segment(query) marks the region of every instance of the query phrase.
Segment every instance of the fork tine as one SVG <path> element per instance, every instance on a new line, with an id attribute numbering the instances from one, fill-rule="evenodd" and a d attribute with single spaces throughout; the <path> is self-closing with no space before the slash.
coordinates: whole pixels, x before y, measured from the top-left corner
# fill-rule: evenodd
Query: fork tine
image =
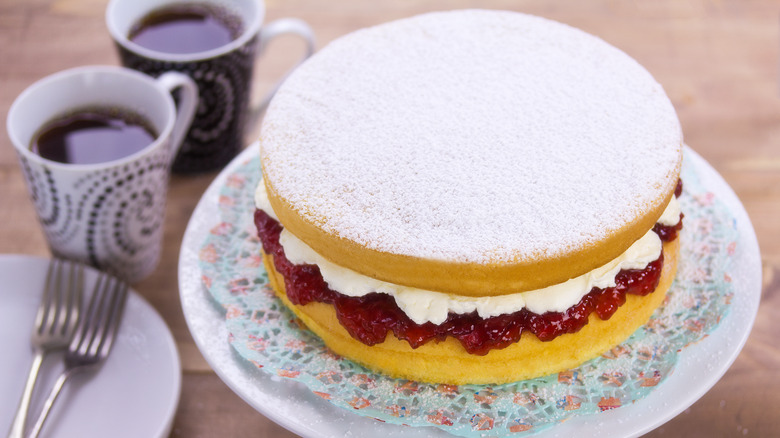
<path id="1" fill-rule="evenodd" d="M 107 354 L 111 347 L 120 321 L 129 286 L 125 283 L 107 274 L 101 274 L 96 282 L 88 310 L 80 325 L 79 336 L 73 339 L 73 344 L 70 349 L 81 355 L 96 357 Z"/>
<path id="2" fill-rule="evenodd" d="M 70 351 L 78 352 L 78 354 L 84 354 L 88 351 L 89 347 L 93 340 L 97 325 L 95 316 L 100 314 L 100 308 L 105 297 L 105 283 L 109 282 L 107 274 L 101 272 L 95 284 L 87 311 L 83 318 L 81 318 L 77 332 L 77 336 L 74 337 L 69 348 Z"/>
<path id="3" fill-rule="evenodd" d="M 110 301 L 106 304 L 99 329 L 96 335 L 96 341 L 92 346 L 89 353 L 94 356 L 103 357 L 109 353 L 114 341 L 121 319 L 128 289 L 128 285 L 118 279 L 114 279 L 114 283 L 111 294 Z"/>
<path id="4" fill-rule="evenodd" d="M 112 278 L 107 276 L 99 292 L 101 297 L 95 314 L 92 315 L 93 320 L 91 329 L 92 329 L 90 340 L 87 344 L 82 347 L 85 354 L 92 356 L 94 355 L 100 344 L 104 325 L 106 318 L 111 314 L 106 309 L 109 307 L 112 299 L 111 294 Z"/>
<path id="5" fill-rule="evenodd" d="M 36 332 L 43 333 L 50 320 L 50 313 L 52 297 L 54 293 L 55 287 L 52 283 L 55 281 L 55 271 L 57 267 L 57 259 L 53 258 L 49 263 L 44 290 L 36 316 L 34 327 Z"/>
<path id="6" fill-rule="evenodd" d="M 104 292 L 108 297 L 107 301 L 101 301 L 101 305 L 99 318 L 96 322 L 96 331 L 94 336 L 94 340 L 89 347 L 88 354 L 91 356 L 98 356 L 105 341 L 110 335 L 109 330 L 109 326 L 114 316 L 114 312 L 120 292 L 120 288 L 123 284 L 114 278 L 104 286 Z"/>
<path id="7" fill-rule="evenodd" d="M 84 264 L 72 262 L 70 266 L 70 274 L 68 278 L 68 284 L 66 298 L 63 302 L 63 313 L 60 317 L 60 332 L 64 335 L 73 331 L 73 327 L 78 320 L 81 306 L 84 286 Z"/>
<path id="8" fill-rule="evenodd" d="M 56 305 L 56 312 L 51 329 L 51 333 L 63 334 L 66 327 L 66 322 L 70 312 L 68 307 L 70 303 L 68 298 L 73 288 L 73 282 L 75 274 L 75 266 L 72 262 L 62 261 L 58 272 L 57 281 L 57 290 L 55 303 Z"/>
<path id="9" fill-rule="evenodd" d="M 64 312 L 64 306 L 62 293 L 63 292 L 66 273 L 64 272 L 67 266 L 67 262 L 62 259 L 57 259 L 56 266 L 56 272 L 53 279 L 53 283 L 54 291 L 52 297 L 53 305 L 50 309 L 47 321 L 48 333 L 53 335 L 57 333 L 58 327 L 58 322 Z"/>

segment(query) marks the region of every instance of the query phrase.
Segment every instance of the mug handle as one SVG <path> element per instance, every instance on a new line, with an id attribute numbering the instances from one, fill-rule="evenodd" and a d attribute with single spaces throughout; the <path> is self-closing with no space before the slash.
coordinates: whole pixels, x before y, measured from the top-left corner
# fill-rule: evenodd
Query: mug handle
<path id="1" fill-rule="evenodd" d="M 271 40 L 278 36 L 287 34 L 298 35 L 305 41 L 306 45 L 305 52 L 298 62 L 284 75 L 258 103 L 258 104 L 250 109 L 249 114 L 250 119 L 247 127 L 245 131 L 248 132 L 254 129 L 259 121 L 263 112 L 282 83 L 292 72 L 295 68 L 302 63 L 314 53 L 315 49 L 315 39 L 313 31 L 309 25 L 302 20 L 295 18 L 281 18 L 268 23 L 262 27 L 259 37 L 259 45 L 256 51 L 256 57 L 259 57 L 265 50 Z"/>
<path id="2" fill-rule="evenodd" d="M 171 163 L 177 154 L 189 129 L 195 115 L 199 99 L 197 86 L 193 80 L 188 76 L 184 74 L 176 72 L 166 72 L 156 79 L 159 85 L 171 93 L 178 88 L 180 92 L 176 118 L 171 135 L 171 142 L 172 148 Z"/>

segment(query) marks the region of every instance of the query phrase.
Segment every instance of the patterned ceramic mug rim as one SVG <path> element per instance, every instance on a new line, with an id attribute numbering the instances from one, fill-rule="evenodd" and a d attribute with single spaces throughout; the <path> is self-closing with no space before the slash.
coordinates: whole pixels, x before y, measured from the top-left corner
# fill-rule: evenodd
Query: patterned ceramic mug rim
<path id="1" fill-rule="evenodd" d="M 148 13 L 163 5 L 181 3 L 181 0 L 152 0 L 152 6 L 145 2 L 146 6 L 135 6 L 142 2 L 136 0 L 110 0 L 106 10 L 105 19 L 108 30 L 113 40 L 129 51 L 141 56 L 151 59 L 173 62 L 191 62 L 211 59 L 229 53 L 243 46 L 253 38 L 259 34 L 265 16 L 265 3 L 261 0 L 250 0 L 241 2 L 251 14 L 241 13 L 244 28 L 240 36 L 229 43 L 214 49 L 195 53 L 179 54 L 149 49 L 130 40 L 127 35 L 130 26 Z M 130 1 L 138 12 L 131 17 L 120 13 L 120 8 Z M 199 0 L 199 3 L 210 4 L 223 4 L 227 2 L 216 0 Z M 121 23 L 130 23 L 125 26 Z"/>
<path id="2" fill-rule="evenodd" d="M 6 128 L 14 148 L 27 159 L 38 164 L 63 171 L 88 172 L 105 168 L 124 165 L 136 161 L 141 157 L 155 151 L 171 137 L 176 119 L 176 108 L 172 96 L 152 77 L 128 68 L 112 66 L 82 66 L 58 72 L 40 79 L 25 89 L 14 101 L 9 110 L 6 122 Z M 160 96 L 165 106 L 166 119 L 161 130 L 153 142 L 139 151 L 124 157 L 114 160 L 97 163 L 85 164 L 62 163 L 44 158 L 33 152 L 29 147 L 29 141 L 25 142 L 18 131 L 17 124 L 21 122 L 19 113 L 20 109 L 28 99 L 35 98 L 35 93 L 58 82 L 68 81 L 73 77 L 92 74 L 115 76 L 125 81 L 136 81 L 143 82 L 145 86 L 155 90 Z M 48 121 L 42 119 L 40 126 Z"/>

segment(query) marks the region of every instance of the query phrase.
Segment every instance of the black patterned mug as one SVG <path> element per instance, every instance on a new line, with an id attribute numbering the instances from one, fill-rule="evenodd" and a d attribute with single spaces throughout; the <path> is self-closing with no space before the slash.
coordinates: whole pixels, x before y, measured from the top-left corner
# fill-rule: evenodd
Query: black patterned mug
<path id="1" fill-rule="evenodd" d="M 108 66 L 88 66 L 63 71 L 41 79 L 22 92 L 10 107 L 7 119 L 7 132 L 16 150 L 29 192 L 52 253 L 59 256 L 84 262 L 135 283 L 152 272 L 158 264 L 161 248 L 167 188 L 172 161 L 193 118 L 198 100 L 197 86 L 189 77 L 177 72 L 169 72 L 155 78 L 127 68 Z M 71 160 L 48 157 L 35 148 L 43 136 L 85 114 L 99 111 L 133 114 L 134 118 L 142 119 L 150 132 L 149 143 L 122 156 L 101 160 Z M 116 137 L 90 137 L 87 155 L 93 158 L 104 150 L 116 147 Z M 103 135 L 117 127 L 112 120 L 112 125 L 100 132 L 75 131 L 59 139 L 62 143 L 74 141 L 78 135 Z M 178 109 L 171 94 L 175 89 L 179 94 Z"/>
<path id="2" fill-rule="evenodd" d="M 154 76 L 173 70 L 188 74 L 197 83 L 200 94 L 200 103 L 192 126 L 173 165 L 173 172 L 190 173 L 214 170 L 224 167 L 245 145 L 244 135 L 256 125 L 263 109 L 279 84 L 254 106 L 250 105 L 251 86 L 255 62 L 269 41 L 282 34 L 294 34 L 304 39 L 306 46 L 301 62 L 314 52 L 314 38 L 310 27 L 303 21 L 293 18 L 282 18 L 263 25 L 265 10 L 262 0 L 199 0 L 192 2 L 177 0 L 110 0 L 106 12 L 107 28 L 116 45 L 123 65 Z M 224 15 L 235 36 L 217 47 L 200 49 L 189 47 L 180 52 L 175 45 L 150 45 L 132 35 L 147 22 L 161 21 L 161 12 L 192 7 L 215 11 L 217 15 Z M 181 31 L 181 37 L 174 33 L 161 37 L 164 43 L 193 42 L 206 37 L 206 31 Z M 184 14 L 198 13 L 184 10 Z"/>

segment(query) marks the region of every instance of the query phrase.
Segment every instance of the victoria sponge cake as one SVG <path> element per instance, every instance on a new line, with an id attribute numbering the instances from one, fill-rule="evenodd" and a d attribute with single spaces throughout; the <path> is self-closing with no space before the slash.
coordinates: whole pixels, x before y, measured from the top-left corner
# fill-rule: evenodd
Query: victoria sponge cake
<path id="1" fill-rule="evenodd" d="M 425 14 L 360 30 L 333 41 L 298 68 L 281 87 L 270 104 L 261 128 L 260 153 L 263 179 L 257 187 L 255 219 L 271 284 L 279 298 L 334 352 L 390 376 L 439 383 L 501 383 L 540 376 L 574 367 L 625 340 L 646 321 L 662 302 L 675 274 L 682 215 L 679 205 L 682 133 L 675 111 L 661 86 L 634 59 L 594 36 L 547 19 L 506 11 L 463 10 Z"/>

